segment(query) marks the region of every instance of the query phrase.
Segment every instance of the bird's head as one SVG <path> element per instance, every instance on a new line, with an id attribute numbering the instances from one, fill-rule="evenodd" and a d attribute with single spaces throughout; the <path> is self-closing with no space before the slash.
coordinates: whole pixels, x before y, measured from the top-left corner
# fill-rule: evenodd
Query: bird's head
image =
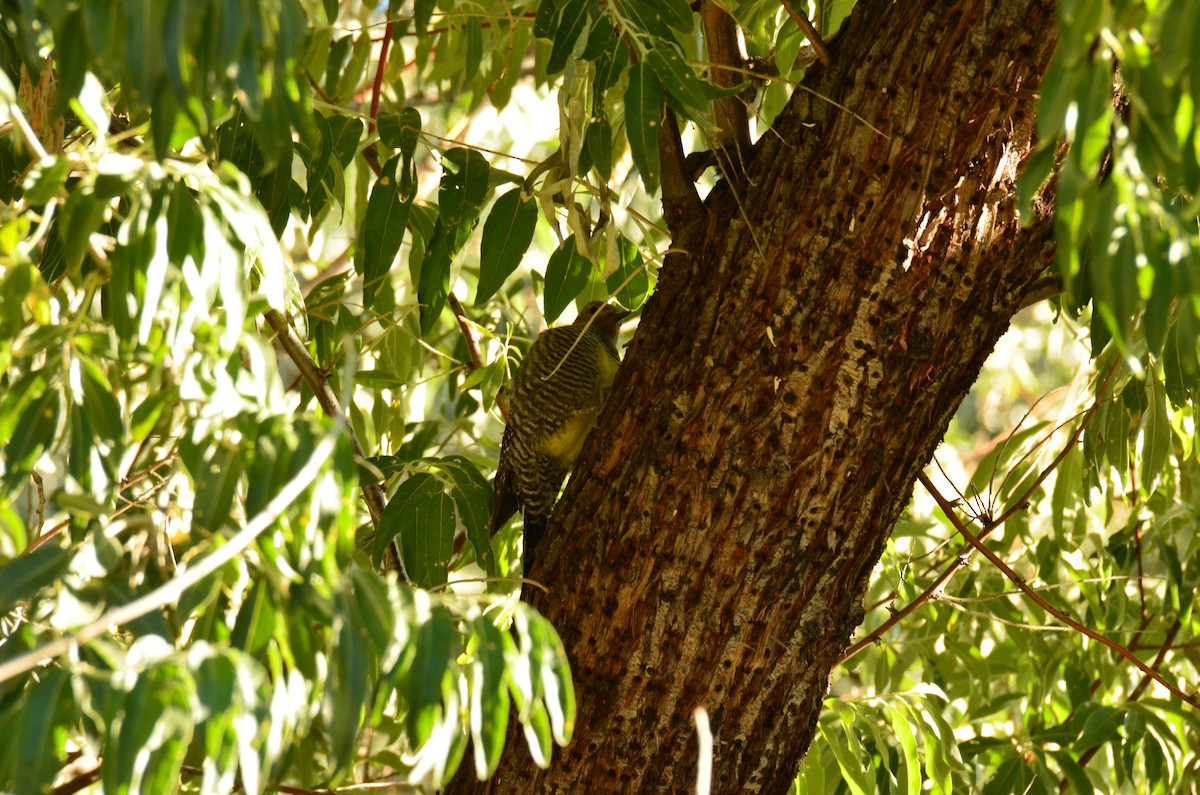
<path id="1" fill-rule="evenodd" d="M 601 301 L 596 301 L 587 304 L 579 313 L 572 325 L 581 328 L 589 328 L 600 334 L 610 337 L 615 341 L 618 335 L 621 322 L 628 316 L 629 312 Z"/>

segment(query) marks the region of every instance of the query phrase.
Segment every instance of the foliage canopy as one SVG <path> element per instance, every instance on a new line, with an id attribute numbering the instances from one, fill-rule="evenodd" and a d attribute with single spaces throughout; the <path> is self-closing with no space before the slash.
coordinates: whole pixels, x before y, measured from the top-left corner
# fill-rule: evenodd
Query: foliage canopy
<path id="1" fill-rule="evenodd" d="M 92 775 L 110 792 L 269 790 L 282 783 L 313 789 L 392 776 L 424 787 L 444 784 L 464 762 L 484 777 L 497 767 L 512 709 L 539 764 L 571 738 L 576 700 L 559 636 L 505 578 L 521 571 L 515 530 L 487 538 L 501 383 L 539 326 L 590 300 L 609 297 L 634 310 L 650 296 L 669 236 L 656 205 L 664 106 L 680 117 L 696 149 L 721 135 L 718 103 L 736 97 L 764 135 L 815 57 L 794 5 L 829 39 L 855 3 L 723 2 L 742 35 L 746 58 L 734 69 L 710 59 L 709 32 L 685 0 L 365 3 L 304 0 L 2 2 L 0 6 L 0 608 L 0 725 L 15 741 L 0 757 L 0 789 L 43 792 L 66 775 Z M 1196 100 L 1200 86 L 1200 6 L 1189 0 L 1063 0 L 1058 5 L 1059 50 L 1040 87 L 1039 144 L 1023 171 L 1022 214 L 1049 177 L 1055 181 L 1058 264 L 1046 278 L 1056 296 L 1017 323 L 954 425 L 931 485 L 959 499 L 938 507 L 920 492 L 895 532 L 867 596 L 869 636 L 835 679 L 815 747 L 795 779 L 797 792 L 980 791 L 1186 791 L 1200 776 L 1200 714 L 1170 687 L 1197 681 L 1197 391 L 1200 386 L 1200 146 Z M 1020 574 L 1015 580 L 953 539 L 970 527 Z M 1017 591 L 1026 584 L 1056 612 L 1120 647 L 1087 639 Z M 387 505 L 373 522 L 358 493 L 381 481 Z M 408 581 L 377 574 L 394 538 Z M 372 457 L 357 458 L 347 427 Z M 298 334 L 314 364 L 288 344 Z M 84 774 L 59 773 L 82 756 Z"/>

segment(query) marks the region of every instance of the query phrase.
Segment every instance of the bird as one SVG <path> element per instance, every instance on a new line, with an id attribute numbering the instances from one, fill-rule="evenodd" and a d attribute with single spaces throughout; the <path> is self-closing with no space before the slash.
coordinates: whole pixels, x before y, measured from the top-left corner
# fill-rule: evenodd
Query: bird
<path id="1" fill-rule="evenodd" d="M 494 536 L 520 508 L 524 516 L 523 568 L 528 574 L 534 549 L 544 535 L 548 519 L 566 474 L 573 466 L 600 411 L 620 364 L 617 342 L 620 323 L 629 313 L 599 300 L 586 305 L 571 324 L 547 329 L 537 337 L 504 391 L 509 410 L 494 482 L 494 501 L 490 527 Z"/>

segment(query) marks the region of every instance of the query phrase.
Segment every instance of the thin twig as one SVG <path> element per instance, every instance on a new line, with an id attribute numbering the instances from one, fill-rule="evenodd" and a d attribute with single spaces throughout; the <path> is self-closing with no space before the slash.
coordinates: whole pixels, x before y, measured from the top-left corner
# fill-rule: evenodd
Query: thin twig
<path id="1" fill-rule="evenodd" d="M 795 9 L 788 0 L 779 0 L 789 15 L 805 34 L 813 45 L 819 59 L 824 65 L 830 65 L 831 59 L 828 50 L 821 36 L 803 13 Z"/>
<path id="2" fill-rule="evenodd" d="M 1048 602 L 993 551 L 983 545 L 979 538 L 967 528 L 950 503 L 922 471 L 918 476 L 918 480 L 934 499 L 965 540 L 1008 578 L 1032 601 L 1045 612 L 1075 630 L 1112 649 L 1161 685 L 1177 698 L 1195 707 L 1200 707 L 1200 701 L 1194 696 L 1185 693 L 1161 674 L 1142 661 L 1126 647 L 1077 621 Z"/>
<path id="3" fill-rule="evenodd" d="M 268 789 L 288 795 L 334 795 L 338 790 L 320 789 L 315 790 L 282 784 L 275 784 Z M 181 765 L 180 770 L 184 775 L 200 777 L 206 772 L 201 768 L 189 765 Z M 234 778 L 234 789 L 244 791 L 245 787 L 240 778 Z"/>
<path id="4" fill-rule="evenodd" d="M 1178 618 L 1168 630 L 1164 642 L 1160 647 L 1155 659 L 1151 666 L 1155 668 L 1162 664 L 1181 625 Z M 1151 677 L 1144 674 L 1140 681 L 1130 692 L 1126 700 L 1127 703 L 1136 701 L 1142 694 L 1148 685 Z M 1085 767 L 1106 743 L 1102 743 L 1091 747 L 1084 751 L 1076 761 L 1080 767 Z M 1070 788 L 1070 781 L 1065 777 L 1060 781 L 1059 788 L 1060 793 L 1064 793 Z"/>
<path id="5" fill-rule="evenodd" d="M 1138 589 L 1140 602 L 1141 614 L 1143 618 L 1147 616 L 1145 582 L 1145 575 L 1143 562 L 1142 521 L 1136 521 L 1134 528 L 1134 532 L 1136 543 L 1136 558 L 1138 574 Z"/>
<path id="6" fill-rule="evenodd" d="M 387 63 L 387 58 L 393 32 L 394 22 L 388 21 L 386 25 L 381 47 L 377 70 L 373 86 L 368 134 L 374 133 L 381 95 L 383 77 Z"/>
<path id="7" fill-rule="evenodd" d="M 320 474 L 322 468 L 335 450 L 333 434 L 328 434 L 319 440 L 311 456 L 294 476 L 256 516 L 218 548 L 202 559 L 190 564 L 174 578 L 137 599 L 107 611 L 98 618 L 75 632 L 56 639 L 38 648 L 0 663 L 0 682 L 34 669 L 48 659 L 57 657 L 114 629 L 149 613 L 178 601 L 186 591 L 242 553 L 261 534 L 273 525 L 280 515 L 300 498 L 303 493 Z"/>
<path id="8" fill-rule="evenodd" d="M 52 795 L 72 795 L 99 781 L 101 777 L 101 767 L 100 763 L 96 763 L 95 765 L 73 777 L 69 780 L 59 785 L 53 789 Z"/>
<path id="9" fill-rule="evenodd" d="M 1052 471 L 1057 468 L 1078 443 L 1084 431 L 1090 423 L 1100 404 L 1100 397 L 1105 391 L 1115 373 L 1117 365 L 1115 360 L 1106 373 L 1105 378 L 1097 392 L 1097 397 L 1084 414 L 1082 421 L 1060 453 L 1054 458 L 1027 489 L 1012 503 L 1012 507 L 983 526 L 979 535 L 980 539 L 985 538 L 1010 518 L 1016 511 L 1023 507 Z M 963 546 L 948 567 L 910 603 L 892 613 L 880 626 L 848 648 L 839 660 L 839 664 L 847 661 L 868 646 L 930 599 L 936 597 L 954 572 L 966 564 L 970 550 Z"/>
<path id="10" fill-rule="evenodd" d="M 283 349 L 295 364 L 326 414 L 342 426 L 350 441 L 356 458 L 364 461 L 367 457 L 352 427 L 325 377 L 287 321 L 276 310 L 268 310 L 265 314 L 267 320 L 274 330 Z M 376 533 L 386 505 L 383 489 L 378 483 L 364 483 L 360 486 Z M 396 571 L 402 581 L 408 582 L 394 538 L 389 547 L 389 567 Z"/>
<path id="11" fill-rule="evenodd" d="M 483 366 L 483 361 L 478 340 L 468 318 L 461 302 L 454 293 L 450 292 L 447 297 L 448 302 L 463 335 L 470 360 L 468 369 L 468 373 Z"/>

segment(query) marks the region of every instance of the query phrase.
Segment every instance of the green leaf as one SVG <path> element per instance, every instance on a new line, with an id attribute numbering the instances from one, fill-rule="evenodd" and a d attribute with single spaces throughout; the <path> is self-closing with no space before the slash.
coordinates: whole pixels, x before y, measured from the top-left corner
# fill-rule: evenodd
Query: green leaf
<path id="1" fill-rule="evenodd" d="M 591 262 L 578 252 L 575 241 L 575 235 L 570 235 L 551 256 L 546 267 L 544 304 L 546 321 L 551 324 L 570 303 L 587 285 L 591 268 Z"/>
<path id="2" fill-rule="evenodd" d="M 1153 492 L 1164 470 L 1172 447 L 1172 432 L 1168 413 L 1165 386 L 1161 381 L 1151 377 L 1146 380 L 1145 392 L 1148 404 L 1142 418 L 1140 451 L 1141 463 L 1141 487 L 1144 493 L 1149 494 Z"/>
<path id="3" fill-rule="evenodd" d="M 1106 441 L 1105 450 L 1105 456 L 1108 462 L 1121 473 L 1127 472 L 1129 468 L 1130 446 L 1130 433 L 1131 419 L 1129 413 L 1122 405 L 1115 403 L 1109 407 L 1104 435 Z"/>
<path id="4" fill-rule="evenodd" d="M 927 773 L 933 784 L 933 790 L 941 795 L 950 795 L 953 791 L 953 780 L 952 775 L 954 764 L 952 754 L 957 755 L 957 747 L 953 731 L 941 713 L 942 706 L 933 702 L 934 698 L 928 698 L 924 709 L 910 711 L 914 720 L 922 722 L 926 727 L 922 734 Z"/>
<path id="5" fill-rule="evenodd" d="M 1033 770 L 1021 756 L 1011 756 L 1008 760 L 999 766 L 994 774 L 985 784 L 982 791 L 984 795 L 1010 795 L 1014 793 L 1031 791 L 1035 778 Z"/>
<path id="6" fill-rule="evenodd" d="M 444 584 L 447 580 L 448 567 L 453 551 L 455 524 L 454 501 L 444 490 L 441 482 L 429 473 L 422 472 L 413 475 L 403 482 L 386 506 L 374 544 L 373 555 L 376 561 L 381 560 L 385 549 L 392 539 L 398 537 L 405 568 L 415 586 L 426 588 Z"/>
<path id="7" fill-rule="evenodd" d="M 405 119 L 401 113 L 393 112 L 379 113 L 377 120 L 377 128 L 381 143 L 386 147 L 393 150 L 400 150 L 405 141 L 404 127 Z"/>
<path id="8" fill-rule="evenodd" d="M 220 531 L 229 515 L 245 463 L 245 457 L 237 446 L 210 437 L 197 441 L 188 439 L 180 442 L 180 456 L 193 480 L 195 491 L 193 520 L 196 526 L 212 533 Z"/>
<path id="9" fill-rule="evenodd" d="M 156 427 L 165 410 L 178 405 L 179 397 L 177 390 L 173 388 L 152 390 L 131 414 L 130 433 L 132 440 L 139 442 L 144 441 Z"/>
<path id="10" fill-rule="evenodd" d="M 401 156 L 395 156 L 384 165 L 379 178 L 372 189 L 359 237 L 360 242 L 356 255 L 356 268 L 363 277 L 364 309 L 370 309 L 397 257 L 408 222 L 413 196 L 402 193 L 396 175 Z"/>
<path id="11" fill-rule="evenodd" d="M 420 326 L 423 337 L 429 335 L 445 306 L 448 298 L 452 257 L 448 244 L 446 229 L 439 219 L 434 231 L 433 237 L 428 243 L 421 261 L 417 285 L 417 295 L 420 306 Z"/>
<path id="12" fill-rule="evenodd" d="M 364 124 L 360 119 L 344 116 L 326 117 L 320 114 L 314 114 L 314 123 L 322 138 L 321 150 L 313 155 L 307 163 L 307 197 L 311 204 L 320 190 L 324 190 L 343 206 L 345 202 L 343 177 L 333 168 L 336 163 L 344 171 L 353 159 L 364 130 Z"/>
<path id="13" fill-rule="evenodd" d="M 491 168 L 487 161 L 479 152 L 470 149 L 456 148 L 445 152 L 443 159 L 443 175 L 439 190 L 439 205 L 440 219 L 445 228 L 451 256 L 459 250 L 474 227 L 480 212 L 490 193 Z"/>
<path id="14" fill-rule="evenodd" d="M 15 745 L 14 751 L 21 762 L 15 766 L 12 790 L 19 793 L 49 792 L 48 782 L 52 781 L 66 756 L 67 723 L 71 708 L 70 676 L 66 670 L 57 667 L 45 670 L 36 686 L 31 689 L 21 710 L 24 719 L 18 731 L 10 735 L 8 742 Z"/>
<path id="15" fill-rule="evenodd" d="M 629 83 L 624 99 L 627 134 L 634 162 L 642 176 L 647 192 L 652 194 L 657 190 L 660 177 L 660 162 L 658 146 L 658 136 L 662 115 L 662 100 L 660 84 L 652 68 L 644 62 L 632 66 L 629 75 Z"/>
<path id="16" fill-rule="evenodd" d="M 374 680 L 370 642 L 348 590 L 349 581 L 345 580 L 336 597 L 333 619 L 333 644 L 330 655 L 330 671 L 326 682 L 327 696 L 324 702 L 325 720 L 329 732 L 331 761 L 334 770 L 333 781 L 335 785 L 356 759 L 360 735 L 367 703 L 369 683 Z"/>
<path id="17" fill-rule="evenodd" d="M 1050 752 L 1051 757 L 1057 762 L 1064 777 L 1071 785 L 1074 792 L 1080 795 L 1092 795 L 1095 791 L 1083 768 L 1076 762 L 1070 753 L 1060 750 Z"/>
<path id="18" fill-rule="evenodd" d="M 613 166 L 612 162 L 613 136 L 611 124 L 606 116 L 601 115 L 592 119 L 585 134 L 585 151 L 589 156 L 598 175 L 606 182 L 611 178 Z"/>
<path id="19" fill-rule="evenodd" d="M 145 108 L 155 95 L 165 67 L 164 40 L 165 15 L 169 5 L 155 0 L 124 0 L 125 58 L 122 86 L 124 96 L 134 108 Z"/>
<path id="20" fill-rule="evenodd" d="M 1058 535 L 1065 535 L 1064 516 L 1069 508 L 1073 513 L 1078 509 L 1081 497 L 1083 456 L 1083 450 L 1077 445 L 1069 450 L 1057 470 L 1051 501 L 1052 526 Z"/>
<path id="21" fill-rule="evenodd" d="M 648 50 L 646 60 L 658 76 L 662 87 L 684 105 L 690 118 L 698 119 L 707 114 L 709 107 L 709 99 L 704 87 L 704 83 L 685 60 L 681 51 L 675 46 L 661 45 Z"/>
<path id="22" fill-rule="evenodd" d="M 896 737 L 900 745 L 903 776 L 897 775 L 901 783 L 900 791 L 907 793 L 919 793 L 921 789 L 921 770 L 916 748 L 916 738 L 906 716 L 897 709 L 885 704 L 885 710 Z"/>
<path id="23" fill-rule="evenodd" d="M 259 581 L 252 586 L 249 593 L 238 609 L 237 618 L 230 637 L 230 645 L 252 655 L 259 655 L 273 636 L 276 622 L 276 611 L 270 591 L 264 581 Z"/>
<path id="24" fill-rule="evenodd" d="M 1117 734 L 1117 730 L 1123 725 L 1126 710 L 1100 705 L 1090 713 L 1085 722 L 1081 734 L 1073 744 L 1074 751 L 1081 753 L 1106 742 Z"/>
<path id="25" fill-rule="evenodd" d="M 623 306 L 634 308 L 642 306 L 648 296 L 650 287 L 650 280 L 642 257 L 636 246 L 623 235 L 617 234 L 615 248 L 609 248 L 609 256 L 618 258 L 615 269 L 612 260 L 606 261 L 606 268 L 612 271 L 605 281 L 606 290 Z"/>
<path id="26" fill-rule="evenodd" d="M 1192 322 L 1181 319 L 1177 322 L 1171 325 L 1168 331 L 1164 346 L 1162 363 L 1164 371 L 1165 389 L 1173 406 L 1182 407 L 1187 404 L 1191 395 L 1200 385 L 1200 362 L 1197 358 L 1197 341 L 1194 335 Z"/>
<path id="27" fill-rule="evenodd" d="M 458 519 L 475 551 L 477 561 L 490 577 L 497 577 L 501 575 L 490 541 L 490 518 L 492 509 L 493 489 L 476 465 L 463 456 L 453 455 L 438 461 L 438 468 L 445 472 L 451 482 L 446 491 L 453 500 Z"/>
<path id="28" fill-rule="evenodd" d="M 491 618 L 481 614 L 474 617 L 470 624 L 474 643 L 474 656 L 470 669 L 471 678 L 469 722 L 475 758 L 475 771 L 480 780 L 487 779 L 496 769 L 504 746 L 510 708 L 510 701 L 507 683 L 506 652 L 512 645 L 510 636 L 496 627 Z"/>
<path id="29" fill-rule="evenodd" d="M 33 399 L 28 401 L 19 415 L 13 415 L 16 421 L 4 452 L 6 473 L 6 479 L 11 483 L 29 474 L 37 460 L 54 439 L 61 407 L 61 395 L 57 389 L 49 388 L 41 377 L 37 376 L 29 382 Z"/>
<path id="30" fill-rule="evenodd" d="M 593 81 L 593 89 L 596 99 L 594 103 L 594 112 L 600 113 L 603 108 L 602 101 L 608 89 L 617 84 L 629 64 L 629 50 L 619 41 L 615 29 L 609 24 L 603 27 L 598 20 L 589 38 L 589 50 L 594 43 L 600 45 L 599 49 L 591 56 L 595 58 L 595 75 Z M 589 53 L 585 52 L 584 57 L 589 57 Z"/>
<path id="31" fill-rule="evenodd" d="M 46 543 L 41 546 L 14 559 L 0 570 L 0 615 L 6 615 L 17 603 L 33 601 L 39 590 L 53 583 L 66 572 L 70 559 L 70 555 L 67 550 L 55 543 Z"/>
<path id="32" fill-rule="evenodd" d="M 554 30 L 557 28 L 557 21 L 561 15 L 562 0 L 544 0 L 539 4 L 532 28 L 534 36 L 539 39 L 552 40 Z"/>
<path id="33" fill-rule="evenodd" d="M 558 10 L 558 26 L 550 38 L 552 42 L 551 52 L 546 64 L 547 75 L 556 75 L 565 68 L 574 51 L 576 43 L 587 25 L 591 0 L 564 0 Z"/>
<path id="34" fill-rule="evenodd" d="M 71 99 L 79 96 L 83 87 L 89 60 L 93 55 L 87 46 L 79 46 L 84 40 L 86 33 L 83 14 L 77 11 L 67 15 L 60 25 L 55 25 L 55 46 L 56 72 L 55 101 L 49 117 L 56 119 L 61 116 L 68 108 Z"/>
<path id="35" fill-rule="evenodd" d="M 381 660 L 381 666 L 394 664 L 396 660 L 387 658 L 399 653 L 399 649 L 393 649 L 395 638 L 396 608 L 391 604 L 388 586 L 380 576 L 355 564 L 349 572 L 353 581 L 353 594 L 364 629 L 371 640 Z"/>
<path id="36" fill-rule="evenodd" d="M 80 266 L 87 251 L 90 236 L 98 230 L 105 214 L 106 204 L 88 190 L 78 189 L 70 192 L 59 219 L 58 230 L 62 240 L 65 263 L 67 271 Z"/>
<path id="37" fill-rule="evenodd" d="M 498 198 L 494 204 L 484 224 L 480 253 L 480 277 L 474 305 L 480 307 L 502 287 L 504 282 L 518 267 L 532 240 L 538 216 L 537 204 L 532 200 L 524 198 L 520 188 L 514 188 Z"/>
<path id="38" fill-rule="evenodd" d="M 550 622 L 536 612 L 531 618 L 530 625 L 540 633 L 543 639 L 540 645 L 540 664 L 541 686 L 554 740 L 564 747 L 572 738 L 576 716 L 576 702 L 572 678 L 566 653 L 560 637 Z"/>
<path id="39" fill-rule="evenodd" d="M 455 655 L 454 644 L 458 637 L 453 620 L 444 607 L 437 605 L 430 610 L 430 617 L 415 631 L 410 645 L 414 653 L 413 659 L 402 693 L 408 707 L 405 722 L 412 745 L 417 748 L 426 743 L 444 716 L 444 692 L 450 685 L 451 664 Z"/>
<path id="40" fill-rule="evenodd" d="M 232 777 L 237 773 L 238 751 L 234 720 L 241 716 L 250 717 L 248 706 L 238 698 L 247 689 L 238 687 L 238 670 L 233 653 L 207 655 L 193 664 L 197 700 L 203 717 L 196 725 L 193 753 L 203 752 L 203 764 L 216 770 L 206 770 L 206 777 L 215 771 L 217 777 Z M 253 782 L 249 780 L 246 789 L 254 792 Z"/>
<path id="41" fill-rule="evenodd" d="M 855 795 L 867 795 L 876 791 L 868 776 L 869 767 L 862 762 L 866 752 L 853 731 L 834 732 L 823 723 L 818 726 L 828 748 L 833 752 L 846 784 Z M 839 712 L 850 709 L 844 705 L 840 708 L 835 707 Z M 837 702 L 836 698 L 831 702 Z"/>
<path id="42" fill-rule="evenodd" d="M 121 414 L 121 409 L 112 386 L 97 363 L 89 357 L 77 353 L 76 358 L 80 370 L 82 385 L 83 409 L 90 421 L 91 427 L 97 438 L 113 446 L 123 445 L 126 431 Z"/>
<path id="43" fill-rule="evenodd" d="M 350 97 L 361 87 L 366 73 L 367 63 L 373 44 L 372 38 L 368 31 L 362 31 L 353 41 L 350 58 L 340 76 L 330 98 L 334 102 Z"/>
<path id="44" fill-rule="evenodd" d="M 694 25 L 694 17 L 689 3 L 685 0 L 643 0 L 644 6 L 666 22 L 670 27 L 684 34 L 692 33 Z M 635 6 L 639 3 L 630 3 L 631 6 Z"/>
<path id="45" fill-rule="evenodd" d="M 466 39 L 466 55 L 464 61 L 464 72 L 469 76 L 478 74 L 483 56 L 483 42 L 482 25 L 479 18 L 473 16 L 468 19 L 463 35 Z"/>
<path id="46" fill-rule="evenodd" d="M 684 0 L 636 0 L 632 2 L 624 2 L 619 5 L 621 19 L 617 22 L 633 25 L 633 31 L 642 42 L 642 49 L 646 50 L 676 41 L 672 27 L 683 33 L 689 33 L 693 24 L 691 11 Z"/>
<path id="47" fill-rule="evenodd" d="M 523 722 L 523 729 L 531 755 L 538 766 L 544 769 L 549 767 L 552 751 L 552 739 L 549 721 L 544 704 L 540 700 L 532 703 L 528 714 Z"/>
<path id="48" fill-rule="evenodd" d="M 125 698 L 102 767 L 102 777 L 105 793 L 171 792 L 176 786 L 186 747 L 192 736 L 191 703 L 192 680 L 180 665 L 161 660 L 140 671 Z M 165 653 L 167 649 L 156 650 L 163 640 L 144 636 L 135 645 L 147 650 L 155 648 L 154 656 Z M 139 655 L 131 648 L 130 662 L 136 666 Z"/>
<path id="49" fill-rule="evenodd" d="M 405 107 L 400 113 L 400 123 L 399 146 L 403 159 L 403 164 L 400 174 L 400 183 L 405 195 L 415 195 L 417 187 L 417 176 L 415 160 L 416 147 L 420 139 L 422 124 L 420 113 L 414 108 Z"/>
<path id="50" fill-rule="evenodd" d="M 47 204 L 58 195 L 64 184 L 71 168 L 71 160 L 64 156 L 45 158 L 33 169 L 25 180 L 24 195 L 25 202 L 31 206 L 41 206 Z"/>

